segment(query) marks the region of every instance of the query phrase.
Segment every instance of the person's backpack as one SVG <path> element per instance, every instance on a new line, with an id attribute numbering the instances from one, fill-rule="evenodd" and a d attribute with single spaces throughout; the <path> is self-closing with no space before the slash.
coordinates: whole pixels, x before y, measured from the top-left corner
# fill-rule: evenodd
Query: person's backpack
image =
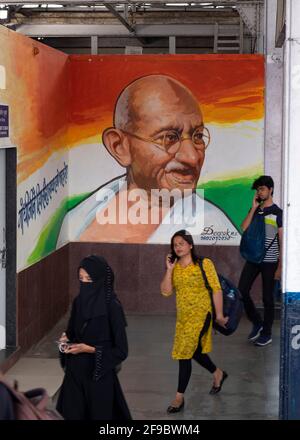
<path id="1" fill-rule="evenodd" d="M 199 260 L 199 264 L 202 274 L 206 288 L 209 293 L 211 301 L 213 313 L 213 328 L 220 333 L 224 335 L 228 336 L 235 332 L 239 324 L 243 311 L 243 304 L 241 295 L 237 287 L 235 287 L 233 283 L 219 273 L 218 276 L 220 283 L 223 295 L 223 315 L 229 318 L 225 328 L 219 325 L 215 320 L 215 311 L 213 299 L 213 292 L 208 280 L 203 266 L 203 262 L 204 258 L 202 256 Z"/>
<path id="2" fill-rule="evenodd" d="M 10 405 L 13 410 L 13 420 L 63 420 L 62 416 L 55 410 L 47 408 L 49 397 L 45 389 L 41 388 L 32 389 L 25 392 L 18 391 L 16 383 L 14 387 L 10 386 L 4 379 L 3 377 L 0 377 L 0 382 L 7 391 L 6 398 L 9 396 L 11 400 Z"/>
<path id="3" fill-rule="evenodd" d="M 242 257 L 247 261 L 258 264 L 262 262 L 264 258 L 266 253 L 265 244 L 265 221 L 264 217 L 263 212 L 258 211 L 254 216 L 250 224 L 247 229 L 243 232 L 240 244 L 240 252 Z"/>
<path id="4" fill-rule="evenodd" d="M 262 211 L 258 211 L 254 216 L 250 224 L 247 229 L 243 232 L 240 244 L 240 253 L 243 258 L 247 261 L 257 264 L 261 263 L 264 259 L 267 252 L 271 247 L 278 236 L 277 233 L 274 238 L 268 246 L 269 247 L 265 248 L 265 219 L 264 215 Z"/>

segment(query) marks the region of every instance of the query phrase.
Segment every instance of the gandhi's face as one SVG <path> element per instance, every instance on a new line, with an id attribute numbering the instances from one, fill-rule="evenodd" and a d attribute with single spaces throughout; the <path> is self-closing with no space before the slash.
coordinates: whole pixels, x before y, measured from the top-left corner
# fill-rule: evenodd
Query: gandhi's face
<path id="1" fill-rule="evenodd" d="M 203 126 L 202 116 L 197 101 L 184 87 L 178 87 L 174 89 L 162 90 L 162 88 L 155 90 L 155 84 L 152 89 L 136 95 L 132 104 L 132 109 L 134 113 L 134 123 L 131 132 L 140 137 L 154 140 L 154 142 L 141 140 L 133 136 L 127 135 L 130 145 L 131 160 L 130 173 L 131 178 L 138 187 L 148 190 L 155 189 L 166 189 L 171 190 L 177 188 L 181 190 L 196 188 L 205 156 L 205 149 L 196 148 L 191 139 L 192 135 L 196 129 Z M 183 138 L 178 149 L 175 153 L 165 151 L 155 146 L 155 140 L 160 142 L 168 130 L 176 130 Z"/>

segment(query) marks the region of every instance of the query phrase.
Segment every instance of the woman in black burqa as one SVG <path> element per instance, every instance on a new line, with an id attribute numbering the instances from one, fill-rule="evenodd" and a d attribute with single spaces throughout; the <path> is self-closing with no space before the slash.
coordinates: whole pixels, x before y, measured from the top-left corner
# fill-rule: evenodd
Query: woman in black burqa
<path id="1" fill-rule="evenodd" d="M 65 374 L 57 405 L 57 409 L 66 420 L 130 420 L 131 416 L 116 373 L 116 369 L 121 362 L 125 360 L 128 354 L 128 348 L 126 332 L 126 321 L 122 306 L 113 289 L 114 273 L 104 258 L 93 255 L 83 259 L 78 269 L 78 274 L 80 282 L 80 292 L 73 302 L 71 314 L 66 332 L 61 337 L 60 341 L 64 342 L 69 341 L 73 344 L 66 349 L 63 355 Z"/>

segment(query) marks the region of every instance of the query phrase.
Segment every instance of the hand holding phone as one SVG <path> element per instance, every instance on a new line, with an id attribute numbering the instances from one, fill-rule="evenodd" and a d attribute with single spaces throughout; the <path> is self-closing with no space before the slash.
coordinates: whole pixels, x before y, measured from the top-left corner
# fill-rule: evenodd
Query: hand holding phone
<path id="1" fill-rule="evenodd" d="M 261 200 L 257 194 L 258 193 L 256 193 L 253 198 L 252 207 L 255 209 L 257 209 L 259 206 L 261 202 Z"/>
<path id="2" fill-rule="evenodd" d="M 65 353 L 65 352 L 68 348 L 72 347 L 73 344 L 68 341 L 64 341 L 58 340 L 60 341 L 55 341 L 58 346 L 58 348 L 61 353 Z"/>
<path id="3" fill-rule="evenodd" d="M 66 334 L 66 332 L 63 332 L 59 339 L 60 342 L 68 342 L 68 338 Z"/>
<path id="4" fill-rule="evenodd" d="M 167 256 L 166 263 L 168 269 L 173 269 L 176 261 L 177 260 L 176 256 L 172 254 L 168 254 Z"/>

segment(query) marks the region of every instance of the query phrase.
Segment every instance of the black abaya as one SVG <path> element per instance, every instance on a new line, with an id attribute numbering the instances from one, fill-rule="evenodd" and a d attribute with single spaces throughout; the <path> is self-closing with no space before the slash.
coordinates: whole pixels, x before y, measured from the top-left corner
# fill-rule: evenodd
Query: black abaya
<path id="1" fill-rule="evenodd" d="M 115 370 L 116 366 L 126 359 L 128 352 L 127 338 L 125 329 L 126 323 L 122 307 L 115 294 L 106 303 L 105 314 L 100 315 L 84 321 L 79 332 L 78 329 L 78 318 L 81 314 L 79 296 L 74 300 L 67 330 L 67 337 L 71 342 L 82 343 L 95 347 L 96 353 L 65 354 L 65 375 L 58 400 L 57 409 L 66 420 L 130 420 L 131 416 Z"/>

